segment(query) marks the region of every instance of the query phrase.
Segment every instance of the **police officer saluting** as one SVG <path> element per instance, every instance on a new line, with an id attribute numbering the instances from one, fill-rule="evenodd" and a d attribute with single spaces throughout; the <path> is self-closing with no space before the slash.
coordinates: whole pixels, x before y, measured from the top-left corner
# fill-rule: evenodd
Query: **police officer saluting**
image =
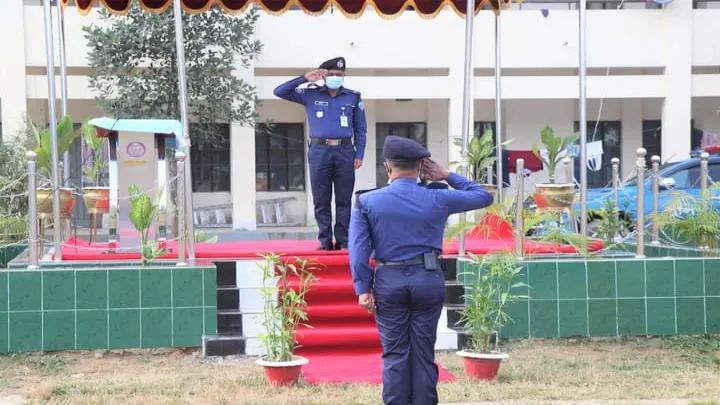
<path id="1" fill-rule="evenodd" d="M 355 170 L 362 166 L 366 142 L 367 127 L 363 103 L 359 92 L 342 87 L 346 67 L 344 58 L 339 57 L 324 62 L 315 70 L 280 85 L 273 91 L 276 96 L 286 100 L 304 105 L 310 127 L 310 141 L 308 159 L 315 215 L 319 231 L 320 250 L 348 249 L 348 231 L 355 178 Z M 333 186 L 335 191 L 336 222 L 333 233 L 331 205 Z M 301 84 L 318 82 L 324 78 L 325 86 L 311 85 L 305 88 L 299 88 Z"/>
<path id="2" fill-rule="evenodd" d="M 443 167 L 429 158 L 431 153 L 413 140 L 388 135 L 383 146 L 384 164 L 391 183 L 387 186 L 366 192 L 359 191 L 352 214 L 350 228 L 350 263 L 355 291 L 362 307 L 375 314 L 383 349 L 383 400 L 386 405 L 436 405 L 438 401 L 437 389 L 438 369 L 434 362 L 434 351 L 437 327 L 444 300 L 444 276 L 439 264 L 438 256 L 441 251 L 445 226 L 449 215 L 492 205 L 493 197 L 476 183 Z M 453 189 L 442 189 L 422 187 L 417 184 L 418 176 L 431 181 L 446 181 Z M 368 263 L 373 251 L 377 263 L 375 272 Z"/>

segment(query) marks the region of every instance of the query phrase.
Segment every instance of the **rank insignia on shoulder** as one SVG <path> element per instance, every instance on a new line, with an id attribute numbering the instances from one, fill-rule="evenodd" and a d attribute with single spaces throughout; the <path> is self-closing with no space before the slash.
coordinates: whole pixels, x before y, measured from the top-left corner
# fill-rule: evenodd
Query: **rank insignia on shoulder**
<path id="1" fill-rule="evenodd" d="M 358 108 L 361 110 L 364 110 L 364 102 L 362 101 L 361 100 L 358 104 Z"/>

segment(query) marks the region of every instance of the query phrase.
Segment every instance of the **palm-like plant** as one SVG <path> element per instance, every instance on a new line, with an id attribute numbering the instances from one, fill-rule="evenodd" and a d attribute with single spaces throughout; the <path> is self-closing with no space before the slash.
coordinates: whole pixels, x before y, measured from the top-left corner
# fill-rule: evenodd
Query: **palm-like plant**
<path id="1" fill-rule="evenodd" d="M 654 219 L 660 228 L 664 228 L 673 235 L 673 239 L 694 243 L 698 248 L 716 250 L 720 245 L 720 212 L 715 202 L 715 196 L 720 189 L 719 183 L 714 183 L 698 196 L 694 196 L 684 193 L 675 193 L 665 210 L 657 215 Z"/>
<path id="2" fill-rule="evenodd" d="M 545 147 L 547 154 L 543 154 L 537 144 L 532 144 L 532 151 L 544 164 L 548 169 L 548 177 L 551 184 L 555 184 L 557 166 L 564 157 L 563 152 L 571 145 L 577 142 L 580 137 L 578 134 L 573 134 L 563 137 L 555 136 L 553 128 L 549 126 L 545 126 L 540 133 L 542 143 Z"/>
<path id="3" fill-rule="evenodd" d="M 52 160 L 52 141 L 51 143 L 52 136 L 49 128 L 41 130 L 38 129 L 35 124 L 31 123 L 30 124 L 36 140 L 37 148 L 35 151 L 37 156 L 36 159 L 38 171 L 49 178 L 51 172 Z M 81 131 L 74 131 L 72 119 L 67 115 L 58 121 L 56 126 L 57 136 L 57 143 L 58 157 L 67 151 L 74 140 L 80 135 Z"/>
<path id="4" fill-rule="evenodd" d="M 484 132 L 481 137 L 476 135 L 471 138 L 467 146 L 467 150 L 469 161 L 469 177 L 476 182 L 482 182 L 483 172 L 497 161 L 497 157 L 491 156 L 495 150 L 494 135 L 492 129 L 488 128 Z M 459 147 L 462 147 L 462 138 L 454 138 L 454 144 Z M 454 161 L 449 163 L 451 167 L 459 167 L 460 162 Z M 511 139 L 500 144 L 501 148 L 514 141 Z"/>
<path id="5" fill-rule="evenodd" d="M 518 262 L 514 255 L 502 253 L 485 256 L 471 256 L 471 261 L 477 265 L 477 270 L 460 274 L 472 280 L 466 284 L 465 305 L 458 323 L 463 325 L 468 334 L 469 340 L 468 350 L 478 353 L 490 353 L 495 351 L 497 339 L 493 339 L 501 328 L 513 320 L 505 311 L 506 305 L 519 299 L 527 298 L 527 295 L 515 293 L 518 289 L 527 288 L 527 284 L 518 281 L 523 268 Z"/>

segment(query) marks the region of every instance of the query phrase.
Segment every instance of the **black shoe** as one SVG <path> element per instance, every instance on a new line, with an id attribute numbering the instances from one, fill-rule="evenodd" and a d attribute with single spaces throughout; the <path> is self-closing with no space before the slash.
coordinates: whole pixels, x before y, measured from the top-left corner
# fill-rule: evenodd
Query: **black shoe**
<path id="1" fill-rule="evenodd" d="M 319 251 L 330 251 L 334 250 L 334 247 L 332 245 L 332 244 L 321 243 L 319 247 L 316 249 Z"/>
<path id="2" fill-rule="evenodd" d="M 335 248 L 335 250 L 347 250 L 348 248 L 348 244 L 346 243 L 336 243 Z"/>

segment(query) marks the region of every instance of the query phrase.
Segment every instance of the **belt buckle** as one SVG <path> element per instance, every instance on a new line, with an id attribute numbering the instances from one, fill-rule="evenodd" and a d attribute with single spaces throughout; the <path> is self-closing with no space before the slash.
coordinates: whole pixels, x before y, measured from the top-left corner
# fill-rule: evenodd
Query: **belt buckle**
<path id="1" fill-rule="evenodd" d="M 341 145 L 341 140 L 339 139 L 326 139 L 326 145 L 331 146 L 337 146 Z"/>

